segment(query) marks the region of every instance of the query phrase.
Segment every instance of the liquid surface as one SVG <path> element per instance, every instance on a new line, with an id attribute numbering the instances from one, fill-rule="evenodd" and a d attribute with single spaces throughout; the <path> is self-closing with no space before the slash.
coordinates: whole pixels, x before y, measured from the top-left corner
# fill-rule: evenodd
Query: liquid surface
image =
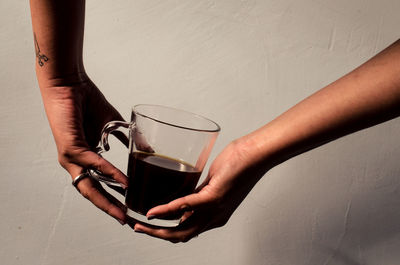
<path id="1" fill-rule="evenodd" d="M 148 210 L 158 205 L 167 203 L 175 199 L 189 194 L 193 192 L 199 179 L 201 172 L 195 169 L 193 166 L 171 158 L 154 154 L 135 152 L 129 155 L 128 170 L 129 185 L 126 196 L 126 205 L 132 210 L 142 214 L 146 214 Z"/>

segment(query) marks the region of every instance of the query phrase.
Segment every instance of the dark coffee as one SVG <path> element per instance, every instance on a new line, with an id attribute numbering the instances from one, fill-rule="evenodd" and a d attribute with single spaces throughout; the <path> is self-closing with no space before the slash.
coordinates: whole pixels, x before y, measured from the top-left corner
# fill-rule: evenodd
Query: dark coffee
<path id="1" fill-rule="evenodd" d="M 175 199 L 189 194 L 193 192 L 195 188 L 201 173 L 192 166 L 177 160 L 167 157 L 149 153 L 135 152 L 130 154 L 129 158 L 127 175 L 129 179 L 129 185 L 126 196 L 126 204 L 131 210 L 145 215 L 149 209 L 158 205 L 167 203 Z"/>

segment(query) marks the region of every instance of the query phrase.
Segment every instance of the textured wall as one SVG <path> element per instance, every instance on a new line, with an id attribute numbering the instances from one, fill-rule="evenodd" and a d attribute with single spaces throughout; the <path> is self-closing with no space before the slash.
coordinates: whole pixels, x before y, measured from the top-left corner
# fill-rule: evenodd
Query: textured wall
<path id="1" fill-rule="evenodd" d="M 18 264 L 98 264 L 155 264 L 304 265 L 308 264 L 341 265 L 398 264 L 400 260 L 400 140 L 400 123 L 398 119 L 349 136 L 293 159 L 271 170 L 258 184 L 224 227 L 204 234 L 186 244 L 173 244 L 134 233 L 129 227 L 122 227 L 82 198 L 70 184 L 70 178 L 57 162 L 55 145 L 43 109 L 34 73 L 34 52 L 28 2 L 5 0 L 0 2 L 0 90 L 0 149 L 0 264 Z M 335 0 L 259 0 L 179 1 L 175 0 L 107 1 L 88 1 L 85 40 L 85 62 L 88 73 L 112 103 L 128 119 L 131 105 L 142 103 L 163 104 L 198 112 L 219 122 L 223 130 L 213 152 L 212 158 L 230 141 L 264 124 L 303 98 L 359 65 L 399 37 L 400 5 L 399 0 Z M 116 152 L 113 158 L 122 167 L 127 159 L 126 154 Z"/>

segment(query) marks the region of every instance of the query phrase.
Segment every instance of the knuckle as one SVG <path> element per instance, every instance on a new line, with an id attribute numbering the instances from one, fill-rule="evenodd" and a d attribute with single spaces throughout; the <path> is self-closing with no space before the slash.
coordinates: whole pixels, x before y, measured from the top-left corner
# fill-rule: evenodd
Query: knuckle
<path id="1" fill-rule="evenodd" d="M 177 203 L 173 201 L 172 201 L 168 203 L 167 202 L 167 207 L 168 211 L 172 211 L 173 212 L 175 211 L 177 207 Z"/>
<path id="2" fill-rule="evenodd" d="M 67 160 L 60 156 L 58 158 L 58 162 L 61 167 L 66 168 L 68 163 Z"/>
<path id="3" fill-rule="evenodd" d="M 104 173 L 105 169 L 104 163 L 103 162 L 103 158 L 101 156 L 97 156 L 92 163 L 92 166 L 97 170 Z"/>
<path id="4" fill-rule="evenodd" d="M 61 166 L 65 168 L 70 161 L 72 156 L 73 156 L 69 150 L 63 150 L 58 153 L 58 161 Z"/>
<path id="5" fill-rule="evenodd" d="M 115 176 L 119 175 L 120 173 L 120 171 L 115 167 L 113 166 L 111 167 L 109 173 L 110 171 L 110 175 Z"/>
<path id="6" fill-rule="evenodd" d="M 80 192 L 82 196 L 89 200 L 91 200 L 91 199 L 97 190 L 94 187 L 90 186 L 89 187 L 85 185 L 84 186 L 84 181 L 82 181 L 78 184 L 82 186 L 79 188 L 79 192 Z"/>
<path id="7" fill-rule="evenodd" d="M 58 153 L 58 160 L 59 164 L 65 168 L 67 165 L 74 162 L 78 156 L 85 152 L 84 151 L 84 150 L 79 149 L 63 148 L 59 148 Z"/>
<path id="8" fill-rule="evenodd" d="M 86 189 L 82 189 L 84 190 L 80 189 L 80 192 L 83 197 L 89 200 L 90 200 L 90 192 Z"/>
<path id="9" fill-rule="evenodd" d="M 106 160 L 102 157 L 98 155 L 95 159 L 93 166 L 99 171 L 105 174 L 110 176 L 114 176 L 118 174 L 118 169 L 112 165 Z"/>
<path id="10" fill-rule="evenodd" d="M 92 192 L 91 189 L 83 188 L 81 187 L 79 190 L 82 196 L 89 200 L 90 200 Z"/>
<path id="11" fill-rule="evenodd" d="M 181 238 L 181 242 L 185 243 L 189 241 L 192 237 L 188 236 L 184 236 Z"/>

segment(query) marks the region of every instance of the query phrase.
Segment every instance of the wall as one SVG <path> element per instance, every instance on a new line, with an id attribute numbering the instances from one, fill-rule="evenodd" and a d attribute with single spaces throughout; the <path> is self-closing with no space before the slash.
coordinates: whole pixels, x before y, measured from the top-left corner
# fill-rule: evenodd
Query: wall
<path id="1" fill-rule="evenodd" d="M 57 163 L 55 146 L 44 112 L 34 72 L 35 58 L 28 2 L 5 0 L 0 3 L 0 80 L 1 84 L 0 111 L 0 177 L 0 257 L 2 264 L 89 264 L 225 264 L 236 265 L 249 264 L 288 265 L 317 264 L 326 265 L 397 264 L 400 259 L 400 198 L 399 191 L 400 123 L 398 119 L 346 137 L 284 163 L 266 174 L 223 228 L 210 231 L 185 244 L 173 244 L 135 233 L 128 227 L 122 227 L 82 198 L 70 184 L 70 177 Z M 164 104 L 197 112 L 218 121 L 223 129 L 213 152 L 211 159 L 230 141 L 265 124 L 300 100 L 359 65 L 398 38 L 400 2 L 396 0 L 363 0 L 343 1 L 312 0 L 296 1 L 292 0 L 148 1 L 89 1 L 87 7 L 85 46 L 85 62 L 88 73 L 115 107 L 128 119 L 131 106 L 140 103 Z M 118 164 L 126 161 L 125 153 L 116 154 Z"/>

